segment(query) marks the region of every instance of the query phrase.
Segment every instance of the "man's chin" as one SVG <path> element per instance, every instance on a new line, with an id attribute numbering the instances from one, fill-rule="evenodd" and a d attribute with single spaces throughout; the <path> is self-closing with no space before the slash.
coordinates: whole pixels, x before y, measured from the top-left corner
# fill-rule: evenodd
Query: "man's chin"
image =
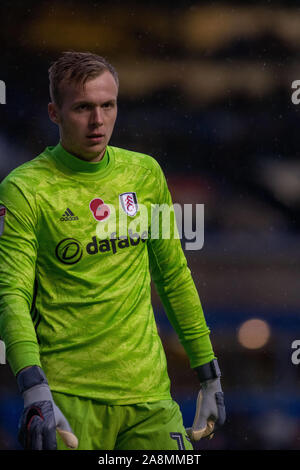
<path id="1" fill-rule="evenodd" d="M 83 148 L 81 153 L 80 151 L 80 158 L 87 161 L 91 162 L 96 161 L 100 161 L 103 156 L 105 152 L 106 147 L 103 147 L 103 145 L 96 144 L 88 147 L 84 149 Z"/>

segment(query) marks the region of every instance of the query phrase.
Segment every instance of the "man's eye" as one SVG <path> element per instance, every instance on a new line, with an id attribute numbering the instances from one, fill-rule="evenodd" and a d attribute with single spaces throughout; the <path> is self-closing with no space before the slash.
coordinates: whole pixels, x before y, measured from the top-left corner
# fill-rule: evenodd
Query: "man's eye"
<path id="1" fill-rule="evenodd" d="M 82 104 L 77 107 L 78 110 L 82 110 L 87 109 L 88 106 L 86 104 Z"/>

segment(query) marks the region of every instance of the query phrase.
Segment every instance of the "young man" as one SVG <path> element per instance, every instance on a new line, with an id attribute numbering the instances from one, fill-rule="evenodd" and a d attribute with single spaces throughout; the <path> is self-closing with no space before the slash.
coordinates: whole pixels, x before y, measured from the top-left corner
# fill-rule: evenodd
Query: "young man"
<path id="1" fill-rule="evenodd" d="M 178 238 L 163 238 L 160 229 L 155 235 L 150 222 L 142 233 L 128 229 L 124 234 L 118 225 L 115 232 L 100 236 L 102 224 L 113 221 L 113 214 L 129 224 L 138 216 L 143 207 L 150 213 L 154 205 L 172 204 L 165 178 L 158 164 L 152 157 L 108 145 L 117 115 L 118 77 L 116 71 L 105 59 L 90 53 L 66 52 L 49 69 L 51 102 L 48 108 L 50 119 L 59 126 L 60 142 L 54 147 L 48 147 L 37 157 L 12 171 L 0 185 L 0 335 L 6 344 L 7 357 L 24 399 L 24 408 L 19 427 L 19 439 L 24 448 L 35 449 L 75 448 L 84 449 L 148 449 L 153 450 L 192 449 L 191 441 L 211 434 L 215 423 L 223 425 L 225 414 L 219 368 L 213 352 L 200 301 Z M 191 366 L 198 372 L 201 385 L 194 424 L 186 433 L 178 405 L 172 400 L 165 356 L 155 323 L 151 302 L 150 273 L 169 317 L 189 357 Z"/>

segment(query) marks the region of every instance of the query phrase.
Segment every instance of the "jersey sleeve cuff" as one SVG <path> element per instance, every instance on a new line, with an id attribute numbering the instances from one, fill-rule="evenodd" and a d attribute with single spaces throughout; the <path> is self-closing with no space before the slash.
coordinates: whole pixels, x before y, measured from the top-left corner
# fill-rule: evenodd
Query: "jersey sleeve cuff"
<path id="1" fill-rule="evenodd" d="M 23 341 L 25 342 L 20 342 L 16 343 L 8 348 L 6 352 L 7 354 L 7 359 L 9 363 L 13 373 L 15 376 L 21 370 L 26 367 L 36 365 L 41 367 L 39 352 L 39 348 L 37 344 L 33 342 Z"/>
<path id="2" fill-rule="evenodd" d="M 213 351 L 212 345 L 210 340 L 209 333 L 199 338 L 184 342 L 183 346 L 189 358 L 191 368 L 196 368 L 194 367 L 200 366 L 209 362 L 216 358 Z"/>

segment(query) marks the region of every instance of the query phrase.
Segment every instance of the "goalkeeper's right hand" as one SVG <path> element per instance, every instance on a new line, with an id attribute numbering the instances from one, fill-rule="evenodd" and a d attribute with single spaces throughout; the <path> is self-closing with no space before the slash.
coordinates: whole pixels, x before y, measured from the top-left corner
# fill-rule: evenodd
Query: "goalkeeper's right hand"
<path id="1" fill-rule="evenodd" d="M 59 409 L 55 404 L 45 375 L 42 369 L 37 366 L 32 366 L 22 370 L 17 375 L 17 383 L 24 400 L 24 409 L 19 424 L 18 439 L 23 448 L 34 450 L 57 450 L 56 429 L 67 446 L 74 449 L 78 447 L 78 439 L 74 434 L 67 420 Z"/>

